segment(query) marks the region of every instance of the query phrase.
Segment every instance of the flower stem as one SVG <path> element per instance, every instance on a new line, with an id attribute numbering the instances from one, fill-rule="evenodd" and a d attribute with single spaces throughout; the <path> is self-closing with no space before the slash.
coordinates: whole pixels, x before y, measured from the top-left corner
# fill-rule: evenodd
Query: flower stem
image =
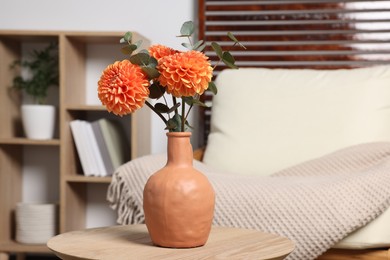
<path id="1" fill-rule="evenodd" d="M 181 128 L 181 132 L 184 132 L 185 120 L 185 103 L 183 97 L 182 99 L 182 114 L 181 118 L 182 116 Z"/>
<path id="2" fill-rule="evenodd" d="M 145 104 L 160 117 L 167 126 L 168 121 L 164 118 L 164 116 L 155 109 L 154 106 L 153 106 L 147 101 L 145 101 Z"/>
<path id="3" fill-rule="evenodd" d="M 185 117 L 184 120 L 187 121 L 187 119 L 191 110 L 193 106 L 194 105 L 190 105 L 190 108 L 189 108 Z"/>
<path id="4" fill-rule="evenodd" d="M 164 95 L 163 94 L 163 98 L 165 102 L 166 106 L 168 106 L 168 103 Z M 171 119 L 169 112 L 168 114 L 168 118 Z"/>
<path id="5" fill-rule="evenodd" d="M 174 107 L 177 103 L 176 97 L 174 96 L 172 96 L 173 103 Z M 175 114 L 178 114 L 178 110 L 176 107 L 175 112 Z"/>
<path id="6" fill-rule="evenodd" d="M 192 47 L 193 47 L 193 44 L 190 36 L 187 37 L 189 42 Z"/>

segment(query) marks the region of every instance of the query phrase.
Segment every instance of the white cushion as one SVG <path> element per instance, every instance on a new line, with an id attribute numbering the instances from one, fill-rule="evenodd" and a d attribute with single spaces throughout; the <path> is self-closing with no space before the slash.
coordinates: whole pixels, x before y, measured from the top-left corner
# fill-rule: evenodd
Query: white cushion
<path id="1" fill-rule="evenodd" d="M 315 158 L 344 147 L 360 143 L 376 141 L 390 141 L 390 66 L 379 66 L 369 68 L 333 70 L 277 69 L 253 68 L 242 68 L 238 70 L 226 70 L 220 73 L 216 81 L 219 92 L 213 99 L 211 131 L 204 157 L 204 163 L 219 169 L 240 174 L 249 174 L 268 175 L 285 168 L 309 159 Z"/>
<path id="2" fill-rule="evenodd" d="M 388 209 L 377 218 L 365 226 L 355 231 L 339 242 L 332 248 L 356 249 L 379 248 L 390 247 L 390 209 Z"/>

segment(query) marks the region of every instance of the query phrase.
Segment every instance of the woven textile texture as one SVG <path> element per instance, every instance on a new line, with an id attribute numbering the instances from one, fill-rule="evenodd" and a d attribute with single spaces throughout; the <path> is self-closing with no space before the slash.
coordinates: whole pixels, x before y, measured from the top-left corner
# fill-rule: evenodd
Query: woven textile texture
<path id="1" fill-rule="evenodd" d="M 214 220 L 214 225 L 245 228 L 249 228 L 279 234 L 287 237 L 295 242 L 296 248 L 287 259 L 314 259 L 352 232 L 373 220 L 390 206 L 390 143 L 384 142 L 377 142 L 352 146 L 280 171 L 270 176 L 248 176 L 229 174 L 214 170 L 200 162 L 194 160 L 194 166 L 208 177 L 216 192 L 216 202 Z M 166 154 L 161 154 L 142 157 L 127 163 L 118 168 L 109 187 L 107 198 L 112 208 L 118 212 L 118 224 L 128 224 L 143 223 L 142 195 L 144 186 L 149 176 L 166 164 Z"/>

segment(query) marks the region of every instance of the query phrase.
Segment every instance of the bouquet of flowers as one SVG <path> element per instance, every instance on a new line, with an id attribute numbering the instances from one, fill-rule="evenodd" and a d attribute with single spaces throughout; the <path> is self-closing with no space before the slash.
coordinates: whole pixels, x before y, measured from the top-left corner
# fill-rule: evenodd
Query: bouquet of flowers
<path id="1" fill-rule="evenodd" d="M 104 70 L 98 83 L 98 97 L 106 107 L 108 111 L 120 116 L 132 113 L 146 104 L 150 108 L 164 121 L 167 130 L 171 132 L 184 132 L 191 128 L 187 120 L 189 113 L 194 105 L 207 106 L 199 99 L 207 89 L 217 95 L 217 87 L 212 80 L 215 67 L 222 62 L 230 68 L 237 68 L 233 56 L 227 51 L 223 51 L 218 43 L 214 42 L 210 45 L 220 59 L 212 68 L 209 58 L 202 52 L 207 44 L 202 40 L 192 44 L 192 36 L 195 30 L 193 22 L 189 21 L 182 25 L 179 37 L 187 38 L 188 42 L 182 44 L 187 50 L 182 52 L 160 44 L 153 45 L 147 50 L 137 51 L 142 42 L 132 43 L 132 33 L 128 31 L 120 41 L 125 45 L 122 50 L 129 58 L 110 65 Z M 232 41 L 232 46 L 238 45 L 244 48 L 232 34 L 228 32 L 228 36 Z M 156 102 L 153 106 L 147 99 L 160 99 L 164 102 Z M 171 95 L 172 99 L 171 105 L 167 103 L 166 93 Z"/>

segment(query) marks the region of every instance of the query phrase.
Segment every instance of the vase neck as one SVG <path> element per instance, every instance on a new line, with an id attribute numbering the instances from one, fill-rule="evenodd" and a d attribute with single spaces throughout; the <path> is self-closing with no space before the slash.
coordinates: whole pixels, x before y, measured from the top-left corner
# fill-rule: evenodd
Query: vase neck
<path id="1" fill-rule="evenodd" d="M 171 132 L 167 133 L 168 139 L 168 145 L 167 149 L 168 157 L 167 165 L 171 164 L 182 165 L 192 165 L 193 161 L 193 153 L 192 146 L 190 142 L 191 132 Z"/>

